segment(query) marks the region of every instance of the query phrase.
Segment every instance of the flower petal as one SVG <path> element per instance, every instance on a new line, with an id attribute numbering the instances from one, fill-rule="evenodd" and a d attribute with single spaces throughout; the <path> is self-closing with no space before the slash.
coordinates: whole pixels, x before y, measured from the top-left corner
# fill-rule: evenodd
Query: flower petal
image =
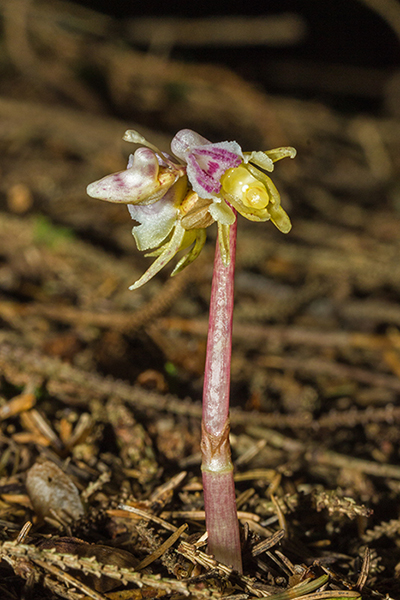
<path id="1" fill-rule="evenodd" d="M 273 161 L 268 155 L 268 154 L 261 151 L 254 151 L 250 153 L 244 153 L 244 163 L 252 162 L 268 172 L 272 172 L 274 168 Z"/>
<path id="2" fill-rule="evenodd" d="M 186 192 L 187 185 L 186 178 L 180 178 L 166 193 L 158 202 L 148 205 L 128 205 L 128 209 L 132 218 L 141 224 L 133 227 L 132 232 L 139 250 L 141 251 L 155 248 L 161 245 L 169 234 L 177 221 L 179 216 L 179 208 Z"/>
<path id="3" fill-rule="evenodd" d="M 256 222 L 264 222 L 270 220 L 270 216 L 268 208 L 260 209 L 254 209 L 247 207 L 236 197 L 231 195 L 227 195 L 227 199 L 230 204 L 234 207 L 239 214 L 249 220 Z"/>
<path id="4" fill-rule="evenodd" d="M 128 288 L 131 290 L 137 289 L 146 283 L 160 271 L 176 254 L 179 250 L 186 230 L 177 222 L 171 239 L 164 247 L 164 249 L 160 255 L 151 265 L 143 275 L 133 284 Z"/>
<path id="5" fill-rule="evenodd" d="M 169 202 L 158 202 L 151 205 L 128 205 L 128 209 L 132 218 L 141 224 L 132 228 L 132 235 L 134 236 L 138 250 L 143 251 L 158 247 L 170 233 L 175 223 L 177 214 L 177 209 Z"/>
<path id="6" fill-rule="evenodd" d="M 213 202 L 210 206 L 208 210 L 214 220 L 221 224 L 226 225 L 232 225 L 235 221 L 236 217 L 235 214 L 225 201 L 220 202 Z"/>
<path id="7" fill-rule="evenodd" d="M 192 249 L 180 260 L 172 271 L 171 276 L 173 276 L 177 274 L 190 264 L 197 258 L 205 244 L 206 240 L 206 233 L 205 229 L 197 229 L 196 232 L 196 237 L 194 245 Z"/>
<path id="8" fill-rule="evenodd" d="M 289 233 L 292 227 L 292 225 L 289 217 L 281 206 L 274 206 L 270 205 L 269 210 L 271 216 L 271 220 L 278 229 L 283 233 Z"/>
<path id="9" fill-rule="evenodd" d="M 126 170 L 105 177 L 91 184 L 87 188 L 87 192 L 90 197 L 118 203 L 135 204 L 139 203 L 144 204 L 149 204 L 155 202 L 164 196 L 167 190 L 171 187 L 178 177 L 177 173 L 171 170 L 163 170 L 160 175 L 160 168 L 157 157 L 153 151 L 147 148 L 139 148 L 130 159 Z"/>
<path id="10" fill-rule="evenodd" d="M 278 148 L 266 151 L 265 154 L 274 162 L 275 162 L 284 158 L 288 157 L 294 159 L 297 153 L 297 152 L 295 148 L 291 147 L 280 147 Z"/>
<path id="11" fill-rule="evenodd" d="M 202 198 L 215 198 L 221 189 L 221 184 L 220 180 L 224 173 L 229 169 L 239 166 L 242 162 L 242 158 L 232 151 L 231 146 L 235 147 L 237 142 L 222 142 L 217 144 L 210 144 L 207 146 L 193 148 L 192 152 L 187 156 L 187 177 L 192 186 L 193 190 Z"/>
<path id="12" fill-rule="evenodd" d="M 187 175 L 194 191 L 202 198 L 215 198 L 221 188 L 220 177 L 230 168 L 236 167 L 242 162 L 243 156 L 241 148 L 237 142 L 226 142 L 212 143 L 191 130 L 186 129 L 178 132 L 172 141 L 171 146 L 172 151 L 182 160 L 187 163 Z"/>
<path id="13" fill-rule="evenodd" d="M 266 189 L 270 198 L 270 203 L 278 205 L 280 204 L 280 195 L 275 185 L 270 177 L 250 164 L 247 167 L 252 175 L 262 182 Z"/>
<path id="14" fill-rule="evenodd" d="M 183 129 L 178 132 L 174 137 L 171 142 L 171 149 L 174 155 L 186 162 L 187 154 L 191 152 L 192 148 L 211 144 L 211 142 L 199 134 L 189 129 Z"/>

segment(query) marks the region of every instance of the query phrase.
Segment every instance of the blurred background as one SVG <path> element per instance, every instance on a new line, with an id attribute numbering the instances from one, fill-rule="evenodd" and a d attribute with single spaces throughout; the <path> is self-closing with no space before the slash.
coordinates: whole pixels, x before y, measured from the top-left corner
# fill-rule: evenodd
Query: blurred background
<path id="1" fill-rule="evenodd" d="M 233 440 L 235 458 L 256 442 L 246 423 L 253 410 L 301 444 L 304 451 L 293 453 L 284 445 L 268 451 L 261 446 L 248 466 L 276 468 L 284 464 L 292 492 L 296 481 L 317 482 L 374 507 L 376 521 L 398 519 L 399 473 L 384 471 L 399 464 L 400 283 L 400 3 L 396 0 L 281 0 L 277 2 L 193 2 L 189 3 L 34 0 L 0 0 L 0 400 L 5 403 L 25 389 L 36 389 L 37 410 L 47 419 L 58 436 L 86 410 L 100 427 L 89 428 L 92 452 L 116 470 L 134 459 L 116 456 L 121 436 L 110 415 L 93 408 L 93 398 L 106 398 L 108 376 L 126 381 L 141 410 L 134 416 L 146 425 L 146 446 L 153 449 L 158 462 L 151 473 L 166 473 L 198 463 L 199 417 L 215 230 L 209 227 L 207 246 L 195 264 L 171 280 L 168 267 L 144 287 L 132 293 L 127 290 L 151 262 L 136 250 L 127 209 L 87 198 L 86 184 L 125 167 L 132 146 L 121 140 L 125 129 L 136 129 L 165 151 L 177 129 L 190 127 L 213 141 L 236 139 L 246 151 L 292 145 L 299 151 L 295 160 L 278 162 L 273 177 L 294 227 L 286 237 L 270 225 L 239 221 L 232 383 L 232 401 L 237 417 Z M 4 421 L 3 438 L 18 444 L 26 462 L 13 470 L 5 458 L 4 473 L 21 473 L 45 447 L 76 462 L 75 448 L 39 435 L 32 420 Z M 372 475 L 357 463 L 350 470 L 305 459 L 308 443 L 349 458 L 362 458 L 374 465 Z M 359 520 L 357 528 L 324 531 L 338 552 L 349 552 L 349 535 L 356 535 L 354 555 L 361 548 L 366 522 Z M 384 576 L 393 579 L 400 557 L 391 537 Z M 169 414 L 167 393 L 176 395 Z M 89 373 L 97 384 L 84 385 Z"/>
<path id="2" fill-rule="evenodd" d="M 249 81 L 257 82 L 269 93 L 288 93 L 300 98 L 319 99 L 339 108 L 351 111 L 362 109 L 376 111 L 384 110 L 390 93 L 385 87 L 398 68 L 399 54 L 399 39 L 398 2 L 389 0 L 340 0 L 333 5 L 328 2 L 315 0 L 283 0 L 278 3 L 265 2 L 255 3 L 237 2 L 233 4 L 219 0 L 215 2 L 187 3 L 175 3 L 167 8 L 163 2 L 150 2 L 139 8 L 136 3 L 120 1 L 115 3 L 82 1 L 79 4 L 118 18 L 120 32 L 139 48 L 168 53 L 171 58 L 226 65 Z"/>
<path id="3" fill-rule="evenodd" d="M 161 3 L 105 2 L 74 2 L 35 0 L 2 0 L 0 107 L 1 178 L 0 183 L 3 264 L 0 287 L 4 300 L 66 305 L 87 311 L 136 310 L 162 291 L 168 271 L 134 294 L 125 289 L 150 262 L 135 250 L 128 213 L 123 208 L 91 200 L 84 193 L 87 183 L 125 167 L 131 147 L 121 139 L 126 127 L 137 129 L 159 146 L 168 150 L 170 139 L 179 128 L 190 127 L 212 140 L 236 139 L 245 150 L 291 145 L 299 151 L 296 160 L 278 163 L 275 180 L 295 227 L 287 238 L 269 227 L 241 221 L 237 289 L 239 299 L 236 318 L 262 323 L 289 320 L 325 326 L 354 326 L 353 315 L 359 301 L 377 302 L 382 311 L 367 324 L 363 315 L 358 325 L 372 332 L 382 332 L 392 321 L 398 295 L 397 251 L 399 207 L 400 5 L 396 0 L 292 1 L 251 5 L 238 2 L 232 9 L 225 2 L 176 4 L 169 11 Z M 92 364 L 105 372 L 135 381 L 142 369 L 176 362 L 161 344 L 120 335 L 115 356 L 100 340 L 114 334 L 102 330 L 91 348 L 99 354 Z M 11 231 L 11 227 L 32 227 L 41 240 L 71 236 L 70 249 L 87 243 L 96 266 L 87 270 L 85 262 L 70 268 L 69 280 L 52 268 L 11 261 L 18 256 L 20 237 Z M 185 307 L 181 316 L 206 316 L 211 257 L 203 258 L 205 271 L 190 293 L 179 297 Z M 76 338 L 64 323 L 63 337 L 71 335 L 80 351 L 73 360 L 94 360 L 81 333 Z M 110 285 L 95 252 L 101 250 L 124 271 L 117 276 L 113 265 Z M 199 397 L 202 379 L 194 379 L 183 370 L 189 393 Z M 194 372 L 201 374 L 204 349 L 201 342 L 193 354 Z M 151 353 L 140 351 L 134 368 L 130 365 L 142 343 L 151 344 Z M 50 322 L 47 334 L 58 339 L 60 323 Z M 391 304 L 391 320 L 384 311 L 384 302 Z"/>

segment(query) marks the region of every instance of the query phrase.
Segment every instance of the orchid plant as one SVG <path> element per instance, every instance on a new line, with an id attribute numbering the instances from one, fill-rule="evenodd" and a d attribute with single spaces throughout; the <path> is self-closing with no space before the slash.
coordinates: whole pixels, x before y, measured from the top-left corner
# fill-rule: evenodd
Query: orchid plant
<path id="1" fill-rule="evenodd" d="M 288 233 L 291 228 L 290 219 L 281 206 L 280 196 L 268 173 L 273 171 L 275 162 L 286 157 L 295 158 L 295 148 L 283 147 L 267 151 L 244 152 L 236 141 L 212 143 L 192 130 L 184 129 L 177 133 L 171 143 L 172 155 L 162 152 L 135 131 L 127 130 L 123 139 L 141 145 L 130 158 L 126 170 L 105 177 L 89 185 L 87 191 L 91 197 L 127 205 L 131 216 L 139 224 L 134 226 L 132 232 L 139 250 L 150 251 L 147 256 L 156 257 L 149 268 L 129 289 L 136 289 L 145 284 L 182 250 L 188 250 L 171 272 L 174 276 L 197 258 L 206 241 L 206 229 L 216 221 L 218 228 L 218 238 L 213 272 L 203 398 L 202 439 L 202 474 L 209 551 L 220 561 L 242 572 L 242 561 L 229 437 L 229 401 L 234 272 L 236 241 L 237 213 L 252 221 L 272 221 L 281 232 Z"/>

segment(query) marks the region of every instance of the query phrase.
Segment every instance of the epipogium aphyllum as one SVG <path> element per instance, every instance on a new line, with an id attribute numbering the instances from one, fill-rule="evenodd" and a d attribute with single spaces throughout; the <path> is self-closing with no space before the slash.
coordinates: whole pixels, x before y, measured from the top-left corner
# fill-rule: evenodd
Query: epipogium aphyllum
<path id="1" fill-rule="evenodd" d="M 177 133 L 171 143 L 172 154 L 162 152 L 136 132 L 130 130 L 125 133 L 124 140 L 140 145 L 130 157 L 126 170 L 105 177 L 89 185 L 87 191 L 91 197 L 127 205 L 132 218 L 138 223 L 132 230 L 138 249 L 155 258 L 149 268 L 129 289 L 134 290 L 145 284 L 182 250 L 188 250 L 177 263 L 171 275 L 175 275 L 197 258 L 206 241 L 206 228 L 217 222 L 218 236 L 213 273 L 203 397 L 202 430 L 202 472 L 208 543 L 208 550 L 219 561 L 242 572 L 242 561 L 229 437 L 229 399 L 234 277 L 236 243 L 237 213 L 252 221 L 272 221 L 281 232 L 288 233 L 291 228 L 290 219 L 281 206 L 280 196 L 268 173 L 273 171 L 275 162 L 286 157 L 294 158 L 296 151 L 289 146 L 266 151 L 243 152 L 238 143 L 233 141 L 212 143 L 192 130 L 184 129 Z"/>

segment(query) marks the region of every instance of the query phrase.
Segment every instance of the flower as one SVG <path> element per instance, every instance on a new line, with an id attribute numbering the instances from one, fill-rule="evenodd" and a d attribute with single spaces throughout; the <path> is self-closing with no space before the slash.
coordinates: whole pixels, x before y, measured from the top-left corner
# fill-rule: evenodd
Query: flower
<path id="1" fill-rule="evenodd" d="M 209 209 L 216 221 L 231 225 L 234 219 L 227 203 L 231 205 L 243 216 L 251 220 L 260 221 L 271 220 L 282 232 L 287 233 L 291 230 L 290 220 L 280 204 L 280 196 L 270 177 L 263 171 L 272 172 L 276 161 L 286 157 L 295 158 L 296 150 L 290 147 L 279 148 L 264 152 L 243 153 L 237 142 L 223 142 L 213 144 L 195 132 L 186 129 L 177 133 L 170 144 L 173 153 L 187 163 L 187 175 L 193 189 L 204 198 L 211 198 L 213 202 Z"/>
<path id="2" fill-rule="evenodd" d="M 140 224 L 133 227 L 132 232 L 139 250 L 152 250 L 145 256 L 156 256 L 155 260 L 149 268 L 129 289 L 135 289 L 143 285 L 157 273 L 181 250 L 192 247 L 173 269 L 173 276 L 197 258 L 207 238 L 204 230 L 214 222 L 218 224 L 221 255 L 225 264 L 229 264 L 229 228 L 235 221 L 237 212 L 252 221 L 272 221 L 282 232 L 287 233 L 291 228 L 290 219 L 281 206 L 279 192 L 266 172 L 272 172 L 276 161 L 286 157 L 295 158 L 295 148 L 285 147 L 267 151 L 244 152 L 236 141 L 212 143 L 192 130 L 184 129 L 177 133 L 171 143 L 171 150 L 175 157 L 161 151 L 136 132 L 129 129 L 124 136 L 125 141 L 142 144 L 129 159 L 127 170 L 110 175 L 89 185 L 87 191 L 89 196 L 113 202 L 126 204 L 133 219 Z"/>

